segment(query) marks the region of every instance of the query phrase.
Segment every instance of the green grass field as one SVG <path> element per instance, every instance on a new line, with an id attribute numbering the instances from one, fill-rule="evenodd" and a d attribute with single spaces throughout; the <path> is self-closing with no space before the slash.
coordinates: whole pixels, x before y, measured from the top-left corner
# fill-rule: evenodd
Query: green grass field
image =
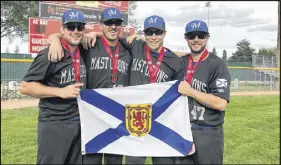
<path id="1" fill-rule="evenodd" d="M 224 127 L 225 133 L 225 141 L 224 164 L 280 164 L 280 145 L 279 138 L 280 124 L 280 113 L 279 96 L 233 96 L 229 105 L 226 111 L 226 115 Z M 11 110 L 1 110 L 1 164 L 32 164 L 36 163 L 36 153 L 37 149 L 36 142 L 36 136 L 37 118 L 38 112 L 37 108 L 27 108 L 29 109 Z M 147 159 L 146 163 L 151 165 L 151 159 Z"/>

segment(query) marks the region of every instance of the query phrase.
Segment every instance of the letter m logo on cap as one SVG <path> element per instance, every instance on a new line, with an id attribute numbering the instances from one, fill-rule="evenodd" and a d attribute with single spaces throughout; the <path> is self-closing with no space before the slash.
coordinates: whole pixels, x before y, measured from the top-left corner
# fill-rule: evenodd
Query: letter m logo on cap
<path id="1" fill-rule="evenodd" d="M 200 27 L 201 22 L 196 23 L 195 21 L 192 25 L 191 23 L 191 28 L 194 29 L 199 29 Z"/>
<path id="2" fill-rule="evenodd" d="M 148 18 L 148 24 L 156 24 L 157 20 L 158 17 L 153 18 L 152 16 L 149 20 Z"/>
<path id="3" fill-rule="evenodd" d="M 78 12 L 74 13 L 75 12 L 71 12 L 70 11 L 69 16 L 71 20 L 76 19 L 78 19 L 78 15 L 79 13 Z"/>
<path id="4" fill-rule="evenodd" d="M 116 14 L 116 9 L 112 10 L 114 9 L 110 10 L 109 9 L 108 14 L 111 16 L 115 16 Z"/>

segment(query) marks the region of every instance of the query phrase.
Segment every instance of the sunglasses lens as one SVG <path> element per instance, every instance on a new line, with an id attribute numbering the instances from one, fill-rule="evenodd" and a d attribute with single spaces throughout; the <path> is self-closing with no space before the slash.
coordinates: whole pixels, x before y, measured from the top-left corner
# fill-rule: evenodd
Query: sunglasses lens
<path id="1" fill-rule="evenodd" d="M 207 35 L 205 34 L 207 33 L 200 33 L 197 35 L 199 39 L 205 39 Z"/>
<path id="2" fill-rule="evenodd" d="M 76 27 L 74 25 L 70 24 L 71 25 L 67 25 L 66 28 L 70 31 L 74 31 Z"/>
<path id="3" fill-rule="evenodd" d="M 112 22 L 110 21 L 106 21 L 105 20 L 104 25 L 109 26 L 113 25 L 112 24 Z"/>
<path id="4" fill-rule="evenodd" d="M 152 36 L 153 35 L 153 31 L 148 31 L 150 30 L 146 31 L 145 30 L 145 34 L 148 36 Z"/>
<path id="5" fill-rule="evenodd" d="M 191 33 L 190 33 L 186 35 L 187 38 L 191 40 L 195 39 L 196 35 L 197 34 Z"/>
<path id="6" fill-rule="evenodd" d="M 154 34 L 158 36 L 158 35 L 162 35 L 164 31 L 160 30 L 152 31 L 153 30 L 148 30 L 144 32 L 146 33 L 145 34 L 148 36 L 152 36 Z"/>
<path id="7" fill-rule="evenodd" d="M 116 21 L 108 20 L 110 21 L 106 21 L 105 20 L 104 25 L 108 26 L 112 26 L 114 24 L 116 26 L 121 26 L 122 22 L 120 21 Z"/>
<path id="8" fill-rule="evenodd" d="M 155 31 L 155 35 L 162 35 L 164 31 L 160 30 L 156 30 L 158 31 Z"/>
<path id="9" fill-rule="evenodd" d="M 199 39 L 205 39 L 207 37 L 207 33 L 191 33 L 184 35 L 190 40 L 191 40 L 195 39 L 196 35 Z"/>
<path id="10" fill-rule="evenodd" d="M 122 21 L 121 23 L 121 21 L 117 21 L 113 23 L 116 25 L 114 26 L 121 26 Z"/>

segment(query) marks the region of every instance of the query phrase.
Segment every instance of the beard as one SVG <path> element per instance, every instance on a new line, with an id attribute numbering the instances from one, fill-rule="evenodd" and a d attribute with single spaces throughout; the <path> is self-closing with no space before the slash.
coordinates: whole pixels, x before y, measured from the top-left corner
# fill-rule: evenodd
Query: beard
<path id="1" fill-rule="evenodd" d="M 205 50 L 206 46 L 206 44 L 201 47 L 201 49 L 197 50 L 193 50 L 191 45 L 189 43 L 189 47 L 192 53 L 195 54 L 200 54 Z"/>
<path id="2" fill-rule="evenodd" d="M 119 34 L 118 32 L 116 38 L 110 38 L 103 30 L 103 35 L 108 41 L 113 42 L 117 40 L 119 35 Z"/>

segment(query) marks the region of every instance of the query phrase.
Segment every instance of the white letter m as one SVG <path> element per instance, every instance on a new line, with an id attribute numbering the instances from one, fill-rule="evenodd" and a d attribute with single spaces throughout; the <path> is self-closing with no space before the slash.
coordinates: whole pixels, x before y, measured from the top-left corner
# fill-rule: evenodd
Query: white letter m
<path id="1" fill-rule="evenodd" d="M 76 12 L 76 14 L 73 12 L 72 11 L 69 15 L 71 19 L 75 18 L 78 19 L 78 12 Z"/>
<path id="2" fill-rule="evenodd" d="M 192 29 L 200 28 L 200 24 L 201 22 L 196 23 L 198 24 L 194 23 L 191 25 Z"/>
<path id="3" fill-rule="evenodd" d="M 110 16 L 115 15 L 116 15 L 116 10 L 109 10 L 108 13 Z"/>

